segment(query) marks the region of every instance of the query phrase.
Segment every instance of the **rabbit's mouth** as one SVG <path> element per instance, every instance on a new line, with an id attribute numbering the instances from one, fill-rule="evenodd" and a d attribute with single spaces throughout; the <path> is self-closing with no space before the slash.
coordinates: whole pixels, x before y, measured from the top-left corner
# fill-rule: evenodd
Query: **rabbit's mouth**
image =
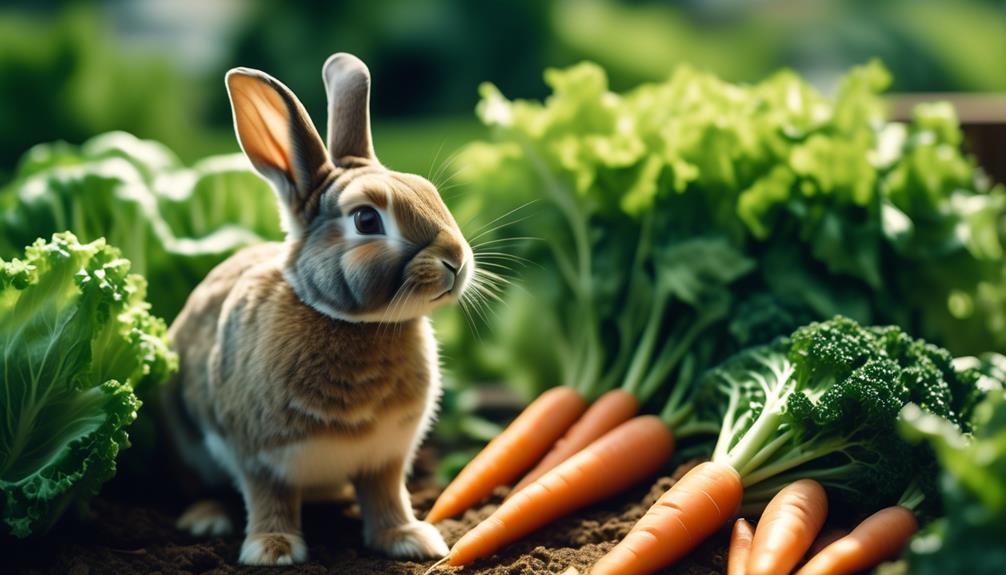
<path id="1" fill-rule="evenodd" d="M 437 303 L 448 297 L 453 294 L 454 290 L 453 287 L 444 291 L 432 299 L 430 303 Z"/>

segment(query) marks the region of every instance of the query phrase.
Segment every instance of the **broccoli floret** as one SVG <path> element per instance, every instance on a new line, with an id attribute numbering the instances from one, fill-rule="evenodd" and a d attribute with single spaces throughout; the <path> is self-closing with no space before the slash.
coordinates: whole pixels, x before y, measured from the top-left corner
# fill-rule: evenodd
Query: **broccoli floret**
<path id="1" fill-rule="evenodd" d="M 748 503 L 765 502 L 787 483 L 800 478 L 816 478 L 851 509 L 868 510 L 898 502 L 905 493 L 918 494 L 910 499 L 917 503 L 923 492 L 931 491 L 935 468 L 930 451 L 904 442 L 895 431 L 899 413 L 909 402 L 956 425 L 960 424 L 955 408 L 974 386 L 974 377 L 960 377 L 948 352 L 911 337 L 896 327 L 865 327 L 848 318 L 838 317 L 827 321 L 807 324 L 771 345 L 751 348 L 734 356 L 704 376 L 697 399 L 701 413 L 720 408 L 722 427 L 712 459 L 731 464 L 742 476 Z"/>
<path id="2" fill-rule="evenodd" d="M 888 355 L 902 367 L 900 382 L 908 391 L 910 401 L 937 415 L 950 419 L 957 419 L 954 401 L 955 389 L 962 385 L 953 366 L 953 357 L 948 351 L 921 340 L 913 339 L 895 326 L 883 326 L 870 330 L 880 341 Z"/>
<path id="3" fill-rule="evenodd" d="M 882 431 L 885 427 L 891 427 L 906 398 L 905 390 L 899 382 L 899 370 L 897 364 L 887 358 L 875 358 L 855 369 L 845 378 L 828 384 L 826 388 L 816 386 L 798 390 L 789 398 L 790 418 L 795 424 L 811 429 L 819 429 L 823 432 L 838 430 L 851 433 L 867 425 Z M 820 395 L 815 403 L 811 398 L 816 394 Z"/>
<path id="4" fill-rule="evenodd" d="M 825 387 L 833 381 L 845 379 L 853 371 L 864 364 L 868 359 L 879 356 L 875 338 L 866 330 L 853 320 L 841 316 L 825 322 L 815 322 L 797 329 L 791 336 L 792 343 L 789 352 L 789 358 L 796 367 L 796 375 L 801 388 Z"/>

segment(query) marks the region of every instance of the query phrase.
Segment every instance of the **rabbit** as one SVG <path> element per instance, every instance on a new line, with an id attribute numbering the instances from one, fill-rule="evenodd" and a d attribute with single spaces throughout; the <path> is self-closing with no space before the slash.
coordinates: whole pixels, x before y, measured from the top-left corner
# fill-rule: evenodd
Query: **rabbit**
<path id="1" fill-rule="evenodd" d="M 308 553 L 300 528 L 300 506 L 305 497 L 338 492 L 351 483 L 361 508 L 364 544 L 393 558 L 441 558 L 449 551 L 438 529 L 415 518 L 404 482 L 417 449 L 432 423 L 441 391 L 437 346 L 428 316 L 434 308 L 459 300 L 475 270 L 472 251 L 434 185 L 420 176 L 392 171 L 378 161 L 372 145 L 369 115 L 370 73 L 362 60 L 340 52 L 330 57 L 322 68 L 329 114 L 327 149 L 302 104 L 284 84 L 260 71 L 236 67 L 225 76 L 238 140 L 253 167 L 277 192 L 286 234 L 285 242 L 258 244 L 238 252 L 214 268 L 193 292 L 168 332 L 180 359 L 180 371 L 162 391 L 161 408 L 179 457 L 205 485 L 235 484 L 243 497 L 248 519 L 239 559 L 242 564 L 279 565 L 305 561 Z M 186 510 L 178 525 L 196 534 L 226 532 L 232 527 L 220 504 L 204 500 Z"/>

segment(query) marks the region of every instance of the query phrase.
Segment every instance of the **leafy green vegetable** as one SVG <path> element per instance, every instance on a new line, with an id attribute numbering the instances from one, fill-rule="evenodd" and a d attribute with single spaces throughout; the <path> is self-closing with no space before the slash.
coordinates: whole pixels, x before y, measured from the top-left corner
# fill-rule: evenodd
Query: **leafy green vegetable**
<path id="1" fill-rule="evenodd" d="M 8 530 L 19 537 L 46 531 L 70 504 L 86 502 L 114 472 L 119 449 L 128 446 L 127 426 L 134 421 L 140 403 L 133 392 L 163 382 L 174 368 L 177 360 L 167 346 L 165 322 L 150 315 L 144 299 L 146 283 L 142 277 L 129 274 L 130 262 L 102 240 L 82 245 L 71 233 L 59 233 L 49 242 L 40 239 L 25 250 L 24 258 L 0 262 L 0 347 L 3 351 L 2 370 L 2 414 L 0 418 L 0 489 L 3 493 L 2 518 Z"/>
<path id="2" fill-rule="evenodd" d="M 992 575 L 1001 573 L 1006 563 L 1006 550 L 1001 541 L 1002 533 L 1006 532 L 1006 398 L 1002 391 L 1002 379 L 989 379 L 985 383 L 992 386 L 985 400 L 976 406 L 970 425 L 974 430 L 973 436 L 966 435 L 946 421 L 917 409 L 906 410 L 901 428 L 905 435 L 916 440 L 925 440 L 934 450 L 943 469 L 941 485 L 947 516 L 931 524 L 913 539 L 905 563 L 898 568 L 917 575 L 964 573 L 976 575 Z M 999 355 L 998 362 L 1001 367 L 1003 358 Z"/>
<path id="3" fill-rule="evenodd" d="M 722 423 L 712 459 L 731 465 L 743 477 L 746 505 L 763 505 L 784 486 L 797 479 L 814 478 L 826 486 L 833 500 L 843 502 L 834 508 L 867 512 L 898 503 L 915 508 L 935 490 L 935 467 L 930 450 L 910 447 L 896 432 L 899 415 L 907 405 L 928 413 L 949 425 L 960 425 L 958 407 L 974 388 L 975 379 L 956 372 L 948 351 L 910 337 L 896 326 L 867 328 L 849 319 L 840 317 L 800 327 L 788 338 L 740 352 L 702 377 L 696 410 L 702 416 Z M 931 510 L 939 498 L 927 498 Z"/>
<path id="4" fill-rule="evenodd" d="M 783 71 L 755 85 L 732 84 L 683 66 L 667 80 L 621 93 L 610 92 L 603 69 L 585 62 L 563 70 L 546 70 L 545 80 L 554 92 L 543 102 L 508 100 L 493 85 L 482 85 L 478 115 L 492 130 L 492 142 L 476 142 L 460 152 L 458 176 L 467 191 L 461 211 L 498 219 L 475 243 L 476 258 L 497 273 L 529 259 L 545 269 L 523 268 L 520 283 L 532 296 L 501 289 L 510 309 L 497 336 L 501 351 L 487 368 L 518 380 L 532 392 L 558 383 L 577 384 L 591 396 L 614 385 L 673 380 L 690 353 L 670 358 L 676 349 L 706 347 L 713 362 L 735 347 L 725 317 L 737 318 L 737 306 L 757 293 L 805 319 L 845 315 L 865 323 L 894 323 L 961 354 L 1006 348 L 1006 286 L 1001 223 L 1006 213 L 1006 190 L 992 186 L 962 150 L 961 132 L 952 109 L 943 103 L 920 106 L 909 124 L 884 122 L 882 92 L 891 78 L 877 62 L 850 70 L 832 99 L 822 96 L 794 73 Z M 535 348 L 551 351 L 533 374 L 517 359 Z M 504 249 L 507 235 L 542 239 Z M 776 327 L 786 333 L 798 324 Z"/>
<path id="5" fill-rule="evenodd" d="M 180 309 L 192 288 L 218 263 L 239 248 L 262 240 L 281 238 L 274 194 L 267 184 L 250 170 L 240 155 L 211 157 L 186 170 L 169 150 L 154 142 L 139 140 L 125 133 L 111 133 L 93 138 L 78 148 L 63 143 L 43 144 L 30 149 L 21 160 L 15 180 L 0 192 L 0 256 L 13 257 L 26 243 L 67 229 L 87 242 L 104 236 L 111 245 L 120 246 L 136 272 L 149 279 L 151 301 L 154 311 L 171 319 Z"/>

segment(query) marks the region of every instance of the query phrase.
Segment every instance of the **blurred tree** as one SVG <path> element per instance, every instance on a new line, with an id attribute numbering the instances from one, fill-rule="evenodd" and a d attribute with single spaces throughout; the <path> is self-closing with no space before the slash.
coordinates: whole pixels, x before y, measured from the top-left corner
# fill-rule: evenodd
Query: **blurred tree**
<path id="1" fill-rule="evenodd" d="M 990 65 L 990 59 L 1006 57 L 1006 3 L 998 0 L 849 0 L 842 2 L 808 2 L 804 0 L 633 0 L 625 3 L 612 0 L 559 0 L 553 4 L 552 25 L 559 42 L 580 56 L 598 61 L 609 70 L 614 88 L 623 89 L 640 82 L 663 79 L 671 68 L 683 62 L 708 70 L 730 81 L 755 81 L 783 66 L 794 68 L 817 85 L 827 89 L 846 68 L 877 57 L 892 71 L 895 91 L 1006 91 L 1006 67 Z"/>
<path id="2" fill-rule="evenodd" d="M 73 2 L 52 16 L 26 12 L 0 11 L 0 120 L 0 175 L 11 169 L 24 150 L 39 142 L 60 139 L 79 142 L 94 134 L 114 129 L 124 129 L 143 137 L 156 138 L 179 150 L 190 147 L 200 121 L 198 87 L 177 72 L 170 60 L 154 55 L 138 55 L 121 50 L 107 24 L 93 7 Z"/>
<path id="3" fill-rule="evenodd" d="M 443 159 L 475 131 L 471 113 L 478 83 L 489 80 L 514 97 L 543 98 L 542 69 L 592 58 L 607 68 L 613 89 L 624 89 L 642 82 L 662 79 L 679 63 L 690 63 L 732 81 L 756 81 L 781 66 L 793 67 L 820 88 L 827 89 L 845 68 L 877 56 L 893 71 L 895 91 L 1006 91 L 1006 67 L 993 65 L 996 57 L 1006 53 L 1006 2 L 999 0 L 849 0 L 842 2 L 711 0 L 483 0 L 351 0 L 287 2 L 280 0 L 218 0 L 187 20 L 176 12 L 191 12 L 199 0 L 178 3 L 171 0 L 7 0 L 0 12 L 0 124 L 0 180 L 27 146 L 60 137 L 77 143 L 101 131 L 120 129 L 165 142 L 189 161 L 209 153 L 236 150 L 230 131 L 230 111 L 219 79 L 230 66 L 243 65 L 269 70 L 295 90 L 318 121 L 324 119 L 324 94 L 319 81 L 320 64 L 332 51 L 352 51 L 369 63 L 375 77 L 373 116 L 397 168 L 425 170 L 441 149 Z"/>
<path id="4" fill-rule="evenodd" d="M 425 115 L 469 115 L 477 99 L 476 86 L 487 79 L 527 98 L 545 95 L 540 75 L 549 51 L 548 4 L 535 0 L 493 0 L 474 3 L 463 0 L 355 0 L 296 2 L 259 0 L 252 9 L 226 66 L 237 63 L 270 71 L 295 90 L 312 113 L 321 115 L 325 105 L 320 79 L 320 66 L 332 52 L 347 51 L 360 56 L 374 72 L 375 86 L 372 105 L 375 117 L 395 117 Z M 221 122 L 226 116 L 227 106 L 213 105 Z"/>

